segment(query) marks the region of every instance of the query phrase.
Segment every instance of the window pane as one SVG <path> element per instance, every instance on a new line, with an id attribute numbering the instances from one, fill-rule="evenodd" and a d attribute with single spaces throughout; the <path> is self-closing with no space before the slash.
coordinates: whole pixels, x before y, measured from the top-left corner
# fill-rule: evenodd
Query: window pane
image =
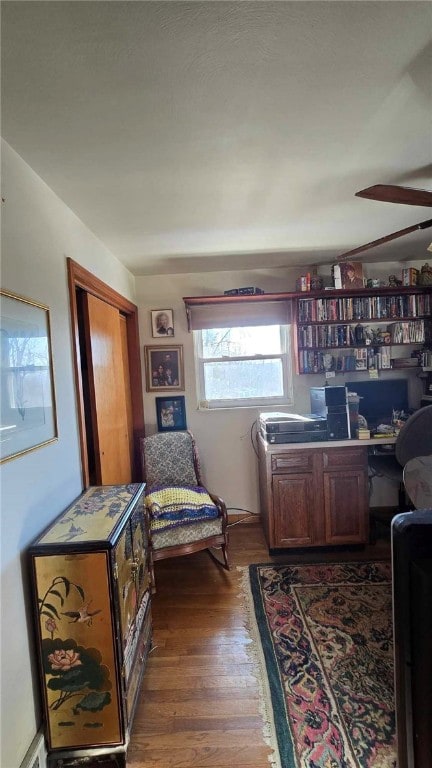
<path id="1" fill-rule="evenodd" d="M 284 395 L 283 386 L 282 359 L 267 360 L 227 361 L 204 363 L 205 395 L 206 400 L 257 398 L 280 397 Z"/>
<path id="2" fill-rule="evenodd" d="M 210 358 L 250 356 L 261 354 L 269 355 L 281 353 L 280 325 L 272 326 L 244 327 L 202 330 L 203 357 L 206 359 Z"/>

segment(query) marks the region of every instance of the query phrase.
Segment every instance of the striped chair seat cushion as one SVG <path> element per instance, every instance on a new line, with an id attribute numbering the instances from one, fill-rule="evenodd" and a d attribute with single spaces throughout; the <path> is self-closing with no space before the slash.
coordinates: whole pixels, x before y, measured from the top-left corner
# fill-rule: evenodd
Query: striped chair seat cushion
<path id="1" fill-rule="evenodd" d="M 199 486 L 184 485 L 180 486 L 158 485 L 151 488 L 144 500 L 150 516 L 150 529 L 155 532 L 203 520 L 217 518 L 219 513 L 216 506 L 205 489 Z"/>

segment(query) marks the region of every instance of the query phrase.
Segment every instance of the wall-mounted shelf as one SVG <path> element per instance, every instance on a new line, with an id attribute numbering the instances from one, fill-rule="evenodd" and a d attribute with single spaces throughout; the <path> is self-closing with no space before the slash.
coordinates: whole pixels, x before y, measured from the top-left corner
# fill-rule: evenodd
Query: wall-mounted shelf
<path id="1" fill-rule="evenodd" d="M 431 321 L 432 309 L 432 286 L 403 286 L 399 287 L 365 288 L 348 290 L 338 289 L 304 292 L 286 292 L 246 295 L 217 295 L 194 297 L 184 297 L 189 329 L 191 328 L 190 317 L 195 306 L 261 304 L 265 302 L 285 302 L 291 306 L 295 341 L 294 346 L 297 372 L 301 374 L 322 373 L 328 370 L 329 361 L 324 362 L 324 355 L 328 356 L 330 350 L 336 350 L 341 357 L 333 362 L 335 372 L 365 370 L 369 367 L 391 368 L 391 347 L 431 345 L 432 339 Z M 372 325 L 387 326 L 392 342 L 383 344 L 358 342 L 354 334 L 357 325 L 365 327 Z M 351 354 L 343 355 L 352 350 L 361 362 L 359 367 Z"/>

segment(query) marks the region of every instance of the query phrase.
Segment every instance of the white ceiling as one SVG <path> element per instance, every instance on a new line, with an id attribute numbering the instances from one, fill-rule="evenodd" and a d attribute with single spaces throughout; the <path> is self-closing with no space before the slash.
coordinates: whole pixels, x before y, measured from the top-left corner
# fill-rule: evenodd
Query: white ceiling
<path id="1" fill-rule="evenodd" d="M 135 275 L 329 263 L 344 251 L 431 217 L 430 209 L 355 199 L 355 192 L 374 183 L 390 183 L 432 189 L 431 60 L 432 3 L 425 2 L 311 2 L 304 0 L 293 2 L 107 2 L 96 0 L 92 2 L 2 2 L 2 133 L 5 139 Z M 367 252 L 367 261 L 426 259 L 432 231 L 426 229 Z"/>

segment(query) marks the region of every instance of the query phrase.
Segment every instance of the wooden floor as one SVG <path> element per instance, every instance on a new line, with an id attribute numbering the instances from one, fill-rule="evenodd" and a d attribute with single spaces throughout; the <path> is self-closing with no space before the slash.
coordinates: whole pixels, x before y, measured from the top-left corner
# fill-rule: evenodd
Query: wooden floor
<path id="1" fill-rule="evenodd" d="M 268 756 L 270 752 L 263 739 L 262 719 L 259 713 L 259 691 L 248 649 L 251 642 L 246 626 L 246 615 L 240 596 L 240 574 L 236 567 L 261 562 L 299 562 L 390 558 L 389 543 L 381 540 L 362 550 L 327 552 L 317 551 L 304 555 L 288 553 L 273 558 L 269 556 L 259 522 L 252 518 L 250 522 L 232 526 L 230 530 L 230 551 L 231 571 L 227 572 L 216 566 L 206 552 L 156 563 L 157 592 L 153 599 L 153 649 L 149 658 L 134 723 L 128 755 L 128 765 L 143 768 L 269 768 Z"/>

